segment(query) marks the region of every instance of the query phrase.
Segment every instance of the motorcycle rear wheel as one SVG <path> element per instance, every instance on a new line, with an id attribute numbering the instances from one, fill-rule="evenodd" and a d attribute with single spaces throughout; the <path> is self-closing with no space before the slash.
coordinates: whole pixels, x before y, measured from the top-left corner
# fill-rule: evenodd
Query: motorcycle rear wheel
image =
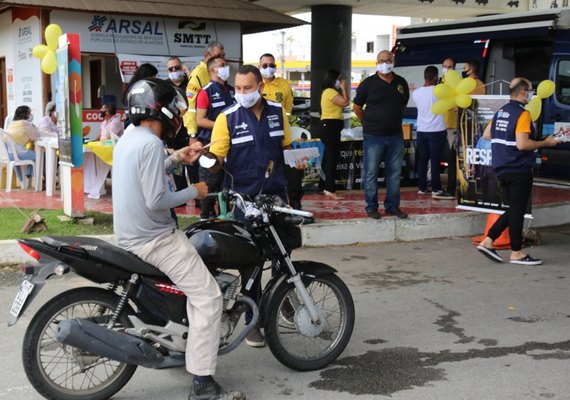
<path id="1" fill-rule="evenodd" d="M 91 287 L 85 287 L 64 292 L 47 302 L 35 315 L 30 323 L 24 336 L 23 351 L 24 369 L 31 384 L 44 398 L 58 400 L 71 400 L 86 399 L 93 400 L 106 399 L 114 395 L 130 380 L 137 367 L 84 352 L 80 349 L 60 343 L 55 338 L 58 321 L 77 318 L 88 319 L 104 325 L 108 322 L 119 299 L 117 295 L 109 291 Z M 130 325 L 127 315 L 133 311 L 127 304 L 115 326 L 114 330 L 121 330 Z"/>
<path id="2" fill-rule="evenodd" d="M 293 305 L 300 302 L 294 285 L 286 282 L 280 285 L 276 290 L 268 309 L 271 310 L 264 327 L 268 346 L 273 354 L 281 363 L 290 368 L 299 371 L 309 371 L 321 369 L 336 359 L 342 352 L 350 340 L 355 320 L 355 312 L 352 296 L 343 281 L 334 274 L 319 275 L 310 281 L 304 280 L 305 285 L 316 307 L 325 318 L 324 326 L 320 328 L 310 324 L 310 318 L 306 309 L 302 303 Z"/>

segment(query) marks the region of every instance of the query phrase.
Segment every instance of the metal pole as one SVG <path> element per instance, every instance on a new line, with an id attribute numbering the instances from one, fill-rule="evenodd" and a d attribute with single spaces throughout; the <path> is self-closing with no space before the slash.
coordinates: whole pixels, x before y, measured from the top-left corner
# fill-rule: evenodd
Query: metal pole
<path id="1" fill-rule="evenodd" d="M 285 75 L 285 36 L 286 32 L 285 31 L 281 31 L 282 38 L 281 43 L 281 62 L 282 78 L 287 79 L 287 78 Z"/>

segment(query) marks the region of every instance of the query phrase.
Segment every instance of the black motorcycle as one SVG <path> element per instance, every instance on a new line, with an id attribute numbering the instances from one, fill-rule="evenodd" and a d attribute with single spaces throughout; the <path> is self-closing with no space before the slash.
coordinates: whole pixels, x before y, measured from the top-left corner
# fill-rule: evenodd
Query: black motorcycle
<path id="1" fill-rule="evenodd" d="M 20 247 L 39 262 L 22 267 L 25 275 L 12 306 L 10 326 L 15 324 L 49 278 L 73 272 L 104 287 L 80 287 L 61 293 L 46 303 L 33 317 L 24 336 L 23 351 L 24 368 L 30 382 L 39 393 L 48 399 L 105 399 L 118 392 L 130 379 L 138 366 L 158 369 L 183 366 L 188 326 L 185 295 L 156 268 L 128 252 L 101 239 L 82 237 L 46 237 L 39 239 L 19 239 Z M 268 346 L 275 357 L 288 367 L 301 372 L 324 368 L 341 354 L 351 337 L 355 315 L 353 300 L 347 287 L 330 266 L 315 261 L 291 261 L 289 251 L 301 245 L 300 223 L 312 214 L 282 207 L 273 196 L 260 195 L 248 202 L 238 193 L 227 191 L 220 195 L 221 204 L 228 202 L 244 214 L 244 222 L 220 219 L 198 222 L 187 227 L 185 231 L 219 285 L 223 294 L 223 302 L 219 354 L 225 354 L 236 348 L 257 324 L 264 328 Z M 273 272 L 257 302 L 247 295 L 262 272 L 267 261 L 271 262 Z M 238 333 L 238 322 L 248 308 L 254 313 L 251 322 Z"/>

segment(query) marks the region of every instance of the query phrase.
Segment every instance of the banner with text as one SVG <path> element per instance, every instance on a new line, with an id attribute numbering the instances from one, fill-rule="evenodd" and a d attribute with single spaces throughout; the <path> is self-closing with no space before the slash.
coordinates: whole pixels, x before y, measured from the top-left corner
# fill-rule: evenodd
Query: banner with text
<path id="1" fill-rule="evenodd" d="M 483 139 L 482 135 L 486 126 L 500 108 L 509 101 L 509 96 L 483 95 L 473 95 L 473 105 L 468 109 L 460 109 L 458 129 L 458 146 L 457 150 L 458 158 L 457 184 L 458 192 L 458 208 L 468 210 L 496 213 L 500 213 L 509 207 L 501 195 L 499 182 L 492 166 L 492 158 L 491 141 Z"/>

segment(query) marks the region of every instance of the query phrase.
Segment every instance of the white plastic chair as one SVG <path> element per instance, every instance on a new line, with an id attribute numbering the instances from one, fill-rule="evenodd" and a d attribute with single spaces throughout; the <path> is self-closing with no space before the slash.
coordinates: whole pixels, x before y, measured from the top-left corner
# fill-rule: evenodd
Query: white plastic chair
<path id="1" fill-rule="evenodd" d="M 6 165 L 7 168 L 6 173 L 7 178 L 6 187 L 6 192 L 11 192 L 12 182 L 12 177 L 15 167 L 32 166 L 32 177 L 36 170 L 35 162 L 32 160 L 20 160 L 17 153 L 14 141 L 4 130 L 0 130 L 0 157 L 2 161 L 2 165 Z M 23 179 L 20 185 L 22 189 L 28 189 L 29 179 L 24 175 L 22 169 L 22 175 Z M 2 185 L 2 176 L 0 173 L 0 188 Z M 11 161 L 8 148 L 14 159 Z"/>
<path id="2" fill-rule="evenodd" d="M 13 119 L 13 114 L 8 114 L 10 115 L 7 115 L 4 121 L 4 130 L 6 130 L 12 121 Z"/>
<path id="3" fill-rule="evenodd" d="M 117 143 L 120 138 L 121 137 L 116 134 L 112 132 L 110 132 L 110 136 L 113 146 Z"/>
<path id="4" fill-rule="evenodd" d="M 290 129 L 291 133 L 291 137 L 293 141 L 298 140 L 302 140 L 303 138 L 302 136 L 304 133 L 306 141 L 311 139 L 311 133 L 307 130 L 303 128 L 296 126 L 291 126 Z"/>

